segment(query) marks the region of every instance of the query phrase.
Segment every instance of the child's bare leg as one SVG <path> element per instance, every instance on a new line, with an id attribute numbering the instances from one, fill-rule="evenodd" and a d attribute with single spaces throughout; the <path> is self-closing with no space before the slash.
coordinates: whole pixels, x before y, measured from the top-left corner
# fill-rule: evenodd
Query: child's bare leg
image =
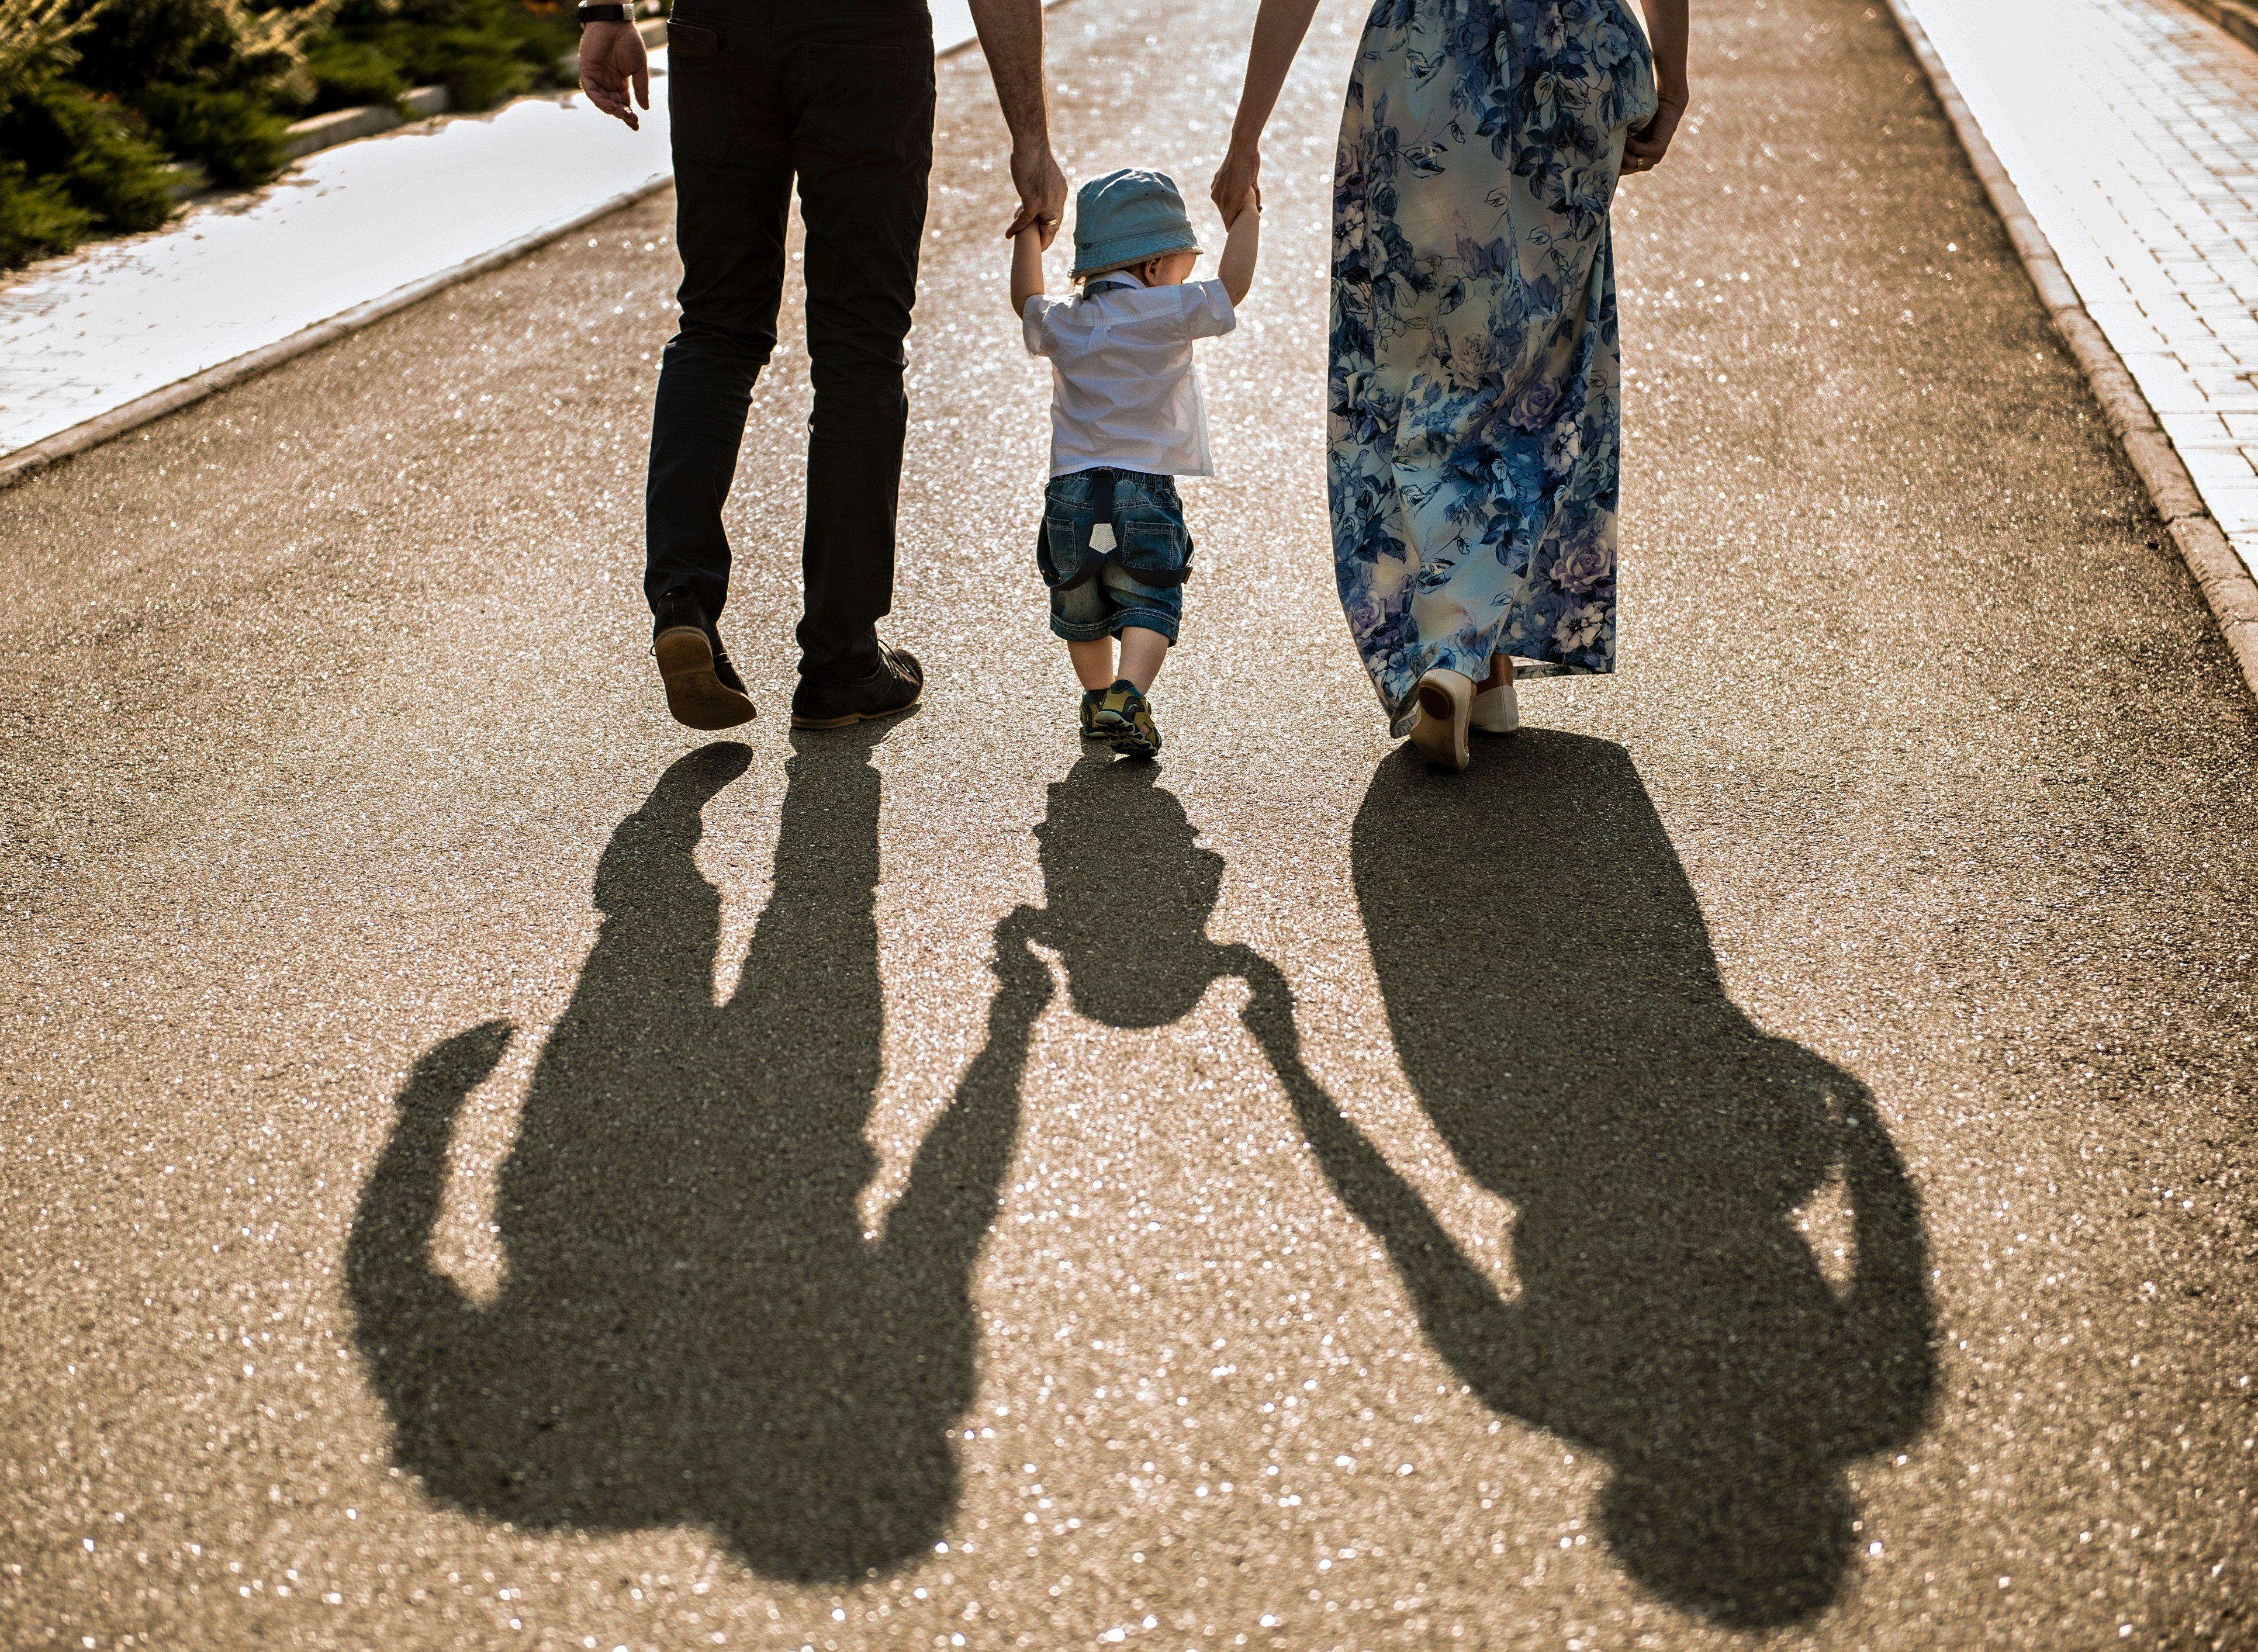
<path id="1" fill-rule="evenodd" d="M 1119 676 L 1133 683 L 1140 693 L 1148 691 L 1163 664 L 1170 645 L 1163 634 L 1144 627 L 1125 627 L 1120 633 Z"/>
<path id="2" fill-rule="evenodd" d="M 1085 691 L 1102 691 L 1110 687 L 1116 678 L 1113 640 L 1109 636 L 1088 642 L 1069 642 L 1068 646 L 1071 661 L 1079 681 Z"/>

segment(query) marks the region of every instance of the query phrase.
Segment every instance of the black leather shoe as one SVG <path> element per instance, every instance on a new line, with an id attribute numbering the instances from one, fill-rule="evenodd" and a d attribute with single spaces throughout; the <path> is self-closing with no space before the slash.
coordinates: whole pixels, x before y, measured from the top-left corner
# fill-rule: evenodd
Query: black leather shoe
<path id="1" fill-rule="evenodd" d="M 922 669 L 908 651 L 880 643 L 880 665 L 863 679 L 845 682 L 814 682 L 803 678 L 795 691 L 792 704 L 792 726 L 798 728 L 832 729 L 905 713 L 917 706 L 922 691 Z"/>
<path id="2" fill-rule="evenodd" d="M 671 714 L 683 725 L 704 731 L 738 726 L 756 717 L 756 707 L 722 646 L 715 625 L 707 619 L 699 600 L 685 589 L 664 595 L 655 607 L 653 651 L 659 666 Z"/>

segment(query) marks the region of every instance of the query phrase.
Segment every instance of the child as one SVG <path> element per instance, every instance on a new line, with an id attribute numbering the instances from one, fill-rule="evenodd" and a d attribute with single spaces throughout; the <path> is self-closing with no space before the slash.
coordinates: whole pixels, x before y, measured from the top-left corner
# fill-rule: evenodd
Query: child
<path id="1" fill-rule="evenodd" d="M 1191 342 L 1231 331 L 1253 273 L 1259 241 L 1259 193 L 1252 188 L 1229 231 L 1216 280 L 1189 282 L 1200 248 L 1175 184 L 1161 173 L 1127 168 L 1087 182 L 1078 192 L 1073 278 L 1085 285 L 1076 298 L 1044 298 L 1040 239 L 1023 230 L 1015 240 L 1010 289 L 1029 351 L 1053 363 L 1052 457 L 1037 562 L 1051 595 L 1051 629 L 1065 642 L 1082 687 L 1083 734 L 1108 741 L 1117 754 L 1150 758 L 1162 744 L 1147 695 L 1178 632 L 1191 547 L 1173 477 L 1214 475 Z"/>

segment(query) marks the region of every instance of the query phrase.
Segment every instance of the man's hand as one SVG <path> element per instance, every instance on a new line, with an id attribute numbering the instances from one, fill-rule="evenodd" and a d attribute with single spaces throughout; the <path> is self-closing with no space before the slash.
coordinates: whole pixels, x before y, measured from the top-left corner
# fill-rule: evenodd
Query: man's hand
<path id="1" fill-rule="evenodd" d="M 1683 89 L 1659 93 L 1657 111 L 1646 124 L 1627 137 L 1622 169 L 1625 174 L 1651 171 L 1663 160 L 1688 103 L 1688 93 Z"/>
<path id="2" fill-rule="evenodd" d="M 1243 146 L 1234 142 L 1211 183 L 1211 197 L 1229 229 L 1249 205 L 1259 212 L 1260 202 L 1259 179 L 1260 162 L 1259 148 L 1251 144 Z"/>
<path id="3" fill-rule="evenodd" d="M 1015 148 L 1010 163 L 1021 205 L 1005 231 L 1005 238 L 1014 238 L 1031 228 L 1038 236 L 1040 247 L 1049 248 L 1060 227 L 1067 196 L 1067 181 L 1047 143 L 1036 150 L 1025 152 Z"/>
<path id="4" fill-rule="evenodd" d="M 1012 141 L 1011 172 L 1021 203 L 1004 234 L 1011 239 L 1031 228 L 1047 250 L 1055 235 L 1066 204 L 1066 184 L 1048 143 L 1043 61 L 1043 11 L 1041 0 L 969 0 L 969 7 Z"/>
<path id="5" fill-rule="evenodd" d="M 650 109 L 648 57 L 640 32 L 633 23 L 590 23 L 582 27 L 578 65 L 581 87 L 596 108 L 636 131 L 640 123 L 628 97 L 631 85 L 635 102 L 646 110 Z"/>

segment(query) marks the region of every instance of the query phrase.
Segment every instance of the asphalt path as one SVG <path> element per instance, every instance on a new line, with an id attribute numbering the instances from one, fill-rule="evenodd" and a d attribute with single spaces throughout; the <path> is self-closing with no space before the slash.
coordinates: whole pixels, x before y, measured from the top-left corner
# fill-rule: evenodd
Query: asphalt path
<path id="1" fill-rule="evenodd" d="M 1168 1648 L 2252 1647 L 2254 1620 L 2253 925 L 2258 715 L 1883 8 L 1840 0 L 1697 8 L 1697 117 L 1617 213 L 1630 381 L 1620 674 L 1529 688 L 1526 732 L 1444 779 L 1392 751 L 1336 610 L 1323 513 L 1321 371 L 1331 138 L 1358 18 L 1327 6 L 1269 144 L 1264 265 L 1237 335 L 1204 348 L 1222 479 L 1191 493 L 1202 569 L 1156 703 L 1168 748 L 1144 769 L 1087 757 L 1032 564 L 1047 394 L 1007 313 L 1001 128 L 977 59 L 946 60 L 895 616 L 932 680 L 918 715 L 856 734 L 787 730 L 806 375 L 798 347 L 767 378 L 729 513 L 743 562 L 726 627 L 763 711 L 740 739 L 706 741 L 664 720 L 638 592 L 641 449 L 675 268 L 666 197 L 0 494 L 5 842 L 0 874 L 0 1641 L 11 1647 Z M 1072 171 L 1159 164 L 1197 191 L 1219 152 L 1248 9 L 1084 0 L 1052 15 L 1059 136 Z"/>

